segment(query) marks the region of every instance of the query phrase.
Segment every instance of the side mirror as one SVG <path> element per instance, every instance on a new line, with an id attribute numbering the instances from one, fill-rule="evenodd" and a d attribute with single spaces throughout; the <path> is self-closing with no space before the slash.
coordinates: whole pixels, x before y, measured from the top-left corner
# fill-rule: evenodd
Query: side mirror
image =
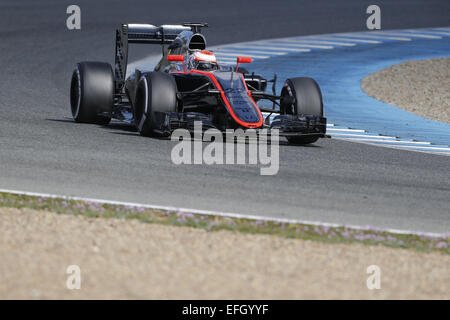
<path id="1" fill-rule="evenodd" d="M 250 63 L 252 62 L 252 58 L 250 57 L 246 57 L 238 56 L 237 58 L 236 71 L 238 70 L 239 64 L 240 63 Z"/>
<path id="2" fill-rule="evenodd" d="M 184 56 L 182 55 L 168 55 L 167 58 L 168 61 L 184 61 Z"/>
<path id="3" fill-rule="evenodd" d="M 185 66 L 185 62 L 184 64 L 185 59 L 184 55 L 168 55 L 167 58 L 168 61 L 175 61 L 182 62 L 183 64 L 183 68 L 184 72 L 186 71 Z"/>
<path id="4" fill-rule="evenodd" d="M 252 62 L 252 58 L 250 57 L 244 57 L 241 56 L 237 57 L 237 63 L 250 63 Z"/>

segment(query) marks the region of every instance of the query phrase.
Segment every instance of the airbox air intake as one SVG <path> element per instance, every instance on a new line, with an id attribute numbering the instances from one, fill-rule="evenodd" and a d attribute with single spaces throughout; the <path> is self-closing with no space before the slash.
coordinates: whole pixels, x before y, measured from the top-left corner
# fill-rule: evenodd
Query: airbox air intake
<path id="1" fill-rule="evenodd" d="M 203 35 L 199 34 L 193 34 L 189 41 L 188 48 L 188 49 L 193 50 L 202 50 L 206 49 L 206 41 Z"/>

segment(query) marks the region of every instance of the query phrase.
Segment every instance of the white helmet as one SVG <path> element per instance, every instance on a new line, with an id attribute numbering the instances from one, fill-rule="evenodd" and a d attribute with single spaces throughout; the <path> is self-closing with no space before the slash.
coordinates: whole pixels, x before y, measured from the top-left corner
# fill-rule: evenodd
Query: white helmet
<path id="1" fill-rule="evenodd" d="M 217 70 L 218 66 L 217 61 L 215 56 L 211 51 L 203 50 L 201 51 L 197 51 L 192 54 L 189 59 L 189 65 L 191 69 L 204 70 Z"/>

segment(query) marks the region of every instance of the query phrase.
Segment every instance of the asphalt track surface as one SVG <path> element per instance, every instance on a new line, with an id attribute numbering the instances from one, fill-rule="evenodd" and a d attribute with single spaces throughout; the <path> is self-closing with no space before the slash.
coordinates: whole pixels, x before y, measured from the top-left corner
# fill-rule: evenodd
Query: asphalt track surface
<path id="1" fill-rule="evenodd" d="M 120 22 L 176 23 L 187 21 L 208 21 L 211 27 L 205 32 L 209 45 L 287 36 L 365 30 L 365 10 L 371 1 L 241 1 L 237 2 L 201 1 L 77 1 L 82 11 L 82 31 L 68 31 L 65 26 L 66 8 L 72 1 L 23 1 L 3 0 L 0 4 L 0 69 L 3 77 L 0 83 L 0 188 L 70 195 L 270 216 L 435 232 L 448 232 L 450 228 L 450 166 L 448 157 L 379 147 L 325 138 L 311 147 L 281 145 L 280 150 L 280 170 L 276 176 L 260 176 L 257 167 L 232 165 L 224 166 L 176 166 L 170 162 L 170 153 L 174 143 L 164 140 L 140 137 L 129 127 L 117 123 L 107 127 L 77 124 L 72 121 L 69 109 L 68 90 L 71 71 L 76 62 L 86 60 L 113 61 L 114 29 Z M 450 3 L 446 1 L 377 1 L 382 10 L 382 28 L 391 29 L 447 26 L 449 22 Z M 159 47 L 139 47 L 131 60 L 159 52 Z"/>

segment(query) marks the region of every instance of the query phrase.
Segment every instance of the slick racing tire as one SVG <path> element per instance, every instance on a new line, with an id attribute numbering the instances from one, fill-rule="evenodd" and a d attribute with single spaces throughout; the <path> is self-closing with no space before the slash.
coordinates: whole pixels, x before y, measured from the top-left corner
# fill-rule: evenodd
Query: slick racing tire
<path id="1" fill-rule="evenodd" d="M 110 123 L 114 96 L 114 79 L 112 69 L 109 63 L 95 62 L 82 62 L 77 64 L 72 76 L 70 92 L 71 108 L 72 114 L 75 121 L 82 123 L 100 124 L 104 125 Z"/>
<path id="2" fill-rule="evenodd" d="M 301 77 L 295 78 L 287 79 L 283 87 L 281 94 L 280 109 L 282 114 L 307 115 L 323 116 L 323 103 L 321 91 L 319 86 L 315 80 L 311 78 Z M 317 137 L 288 137 L 288 142 L 296 144 L 308 144 L 316 142 L 319 138 Z"/>
<path id="3" fill-rule="evenodd" d="M 142 75 L 138 83 L 136 94 L 135 104 L 133 110 L 136 128 L 142 136 L 150 136 L 155 134 L 164 136 L 171 133 L 164 130 L 165 113 L 176 112 L 177 106 L 177 88 L 175 80 L 171 75 L 161 72 L 150 72 Z"/>

